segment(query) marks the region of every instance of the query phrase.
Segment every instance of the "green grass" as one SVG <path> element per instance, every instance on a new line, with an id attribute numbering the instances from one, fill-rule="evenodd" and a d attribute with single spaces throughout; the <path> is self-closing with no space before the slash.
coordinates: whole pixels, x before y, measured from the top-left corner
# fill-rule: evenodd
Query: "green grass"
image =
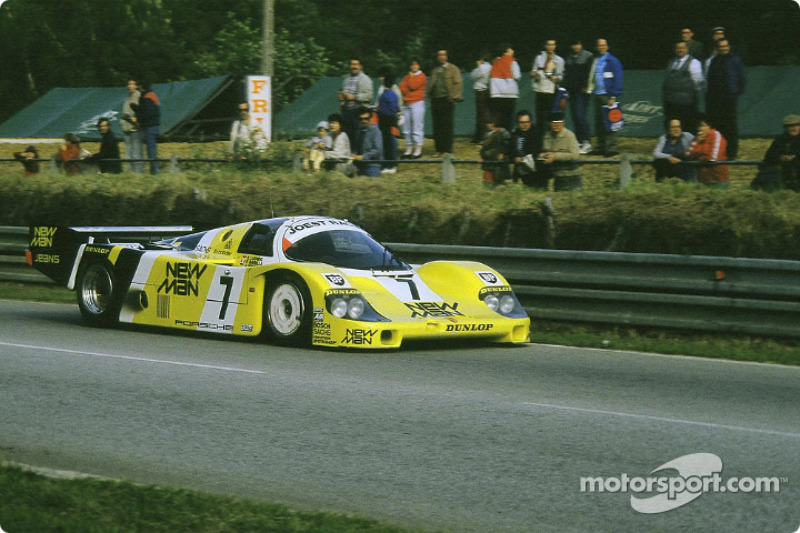
<path id="1" fill-rule="evenodd" d="M 625 350 L 696 356 L 754 362 L 800 365 L 800 340 L 782 339 L 743 335 L 713 334 L 650 328 L 623 326 L 610 326 L 563 322 L 552 322 L 532 320 L 532 340 L 537 343 L 606 349 Z M 75 303 L 75 292 L 51 285 L 8 283 L 0 282 L 0 299 Z"/>
<path id="2" fill-rule="evenodd" d="M 169 533 L 249 533 L 408 533 L 412 531 L 356 516 L 324 512 L 297 512 L 283 506 L 168 487 L 150 486 L 94 478 L 62 479 L 40 475 L 13 465 L 1 465 L 0 474 L 0 526 L 9 533 L 124 533 L 128 532 Z"/>

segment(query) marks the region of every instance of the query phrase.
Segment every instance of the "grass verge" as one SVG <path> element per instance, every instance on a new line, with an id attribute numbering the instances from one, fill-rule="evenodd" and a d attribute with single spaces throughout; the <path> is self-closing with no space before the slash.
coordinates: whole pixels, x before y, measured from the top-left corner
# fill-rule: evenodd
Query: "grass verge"
<path id="1" fill-rule="evenodd" d="M 324 512 L 296 512 L 284 506 L 167 487 L 142 485 L 94 478 L 62 479 L 44 476 L 13 465 L 0 465 L 0 527 L 9 533 L 110 533 L 140 532 L 157 533 L 221 533 L 225 532 L 248 533 L 412 533 L 412 531 L 356 516 Z"/>
<path id="2" fill-rule="evenodd" d="M 650 328 L 614 326 L 533 320 L 531 326 L 532 340 L 537 343 L 608 349 L 640 351 L 667 354 L 685 355 L 765 363 L 773 363 L 800 366 L 800 340 L 781 339 L 744 335 L 723 335 Z M 73 292 L 57 286 L 0 282 L 0 299 L 74 303 L 76 298 Z"/>

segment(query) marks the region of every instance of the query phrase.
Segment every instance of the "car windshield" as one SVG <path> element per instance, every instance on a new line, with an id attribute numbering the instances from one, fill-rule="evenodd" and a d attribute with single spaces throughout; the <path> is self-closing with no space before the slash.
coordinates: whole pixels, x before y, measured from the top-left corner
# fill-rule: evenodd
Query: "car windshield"
<path id="1" fill-rule="evenodd" d="M 298 241 L 288 248 L 285 253 L 288 258 L 295 261 L 310 262 L 321 262 L 342 268 L 388 270 L 408 270 L 409 266 L 397 258 L 386 248 L 364 233 L 350 230 L 335 230 L 313 234 Z"/>

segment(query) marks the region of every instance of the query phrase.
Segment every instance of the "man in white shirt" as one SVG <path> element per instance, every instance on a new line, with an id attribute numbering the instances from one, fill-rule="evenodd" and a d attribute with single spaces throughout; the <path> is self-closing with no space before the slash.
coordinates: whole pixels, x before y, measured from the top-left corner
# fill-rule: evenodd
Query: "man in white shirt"
<path id="1" fill-rule="evenodd" d="M 234 121 L 231 131 L 229 149 L 235 160 L 257 160 L 266 149 L 267 145 L 267 138 L 263 131 L 258 125 L 253 123 L 249 111 L 249 104 L 246 102 L 242 102 L 238 105 L 239 115 L 239 120 Z"/>
<path id="2" fill-rule="evenodd" d="M 698 111 L 699 97 L 704 88 L 705 82 L 700 61 L 688 54 L 688 44 L 684 41 L 680 41 L 675 44 L 675 57 L 668 64 L 665 79 L 662 86 L 664 124 L 667 131 L 671 119 L 678 119 L 687 131 L 693 132 L 697 130 L 695 124 Z"/>

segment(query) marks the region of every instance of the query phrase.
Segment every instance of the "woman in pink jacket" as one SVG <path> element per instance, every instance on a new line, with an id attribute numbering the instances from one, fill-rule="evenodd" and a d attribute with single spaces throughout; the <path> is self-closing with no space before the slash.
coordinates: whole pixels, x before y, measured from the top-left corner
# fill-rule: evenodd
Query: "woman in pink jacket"
<path id="1" fill-rule="evenodd" d="M 412 58 L 409 71 L 400 82 L 399 86 L 403 100 L 403 121 L 402 128 L 405 140 L 406 148 L 402 157 L 406 159 L 416 159 L 421 156 L 424 137 L 424 125 L 426 108 L 425 103 L 427 77 L 421 69 L 418 59 Z"/>

